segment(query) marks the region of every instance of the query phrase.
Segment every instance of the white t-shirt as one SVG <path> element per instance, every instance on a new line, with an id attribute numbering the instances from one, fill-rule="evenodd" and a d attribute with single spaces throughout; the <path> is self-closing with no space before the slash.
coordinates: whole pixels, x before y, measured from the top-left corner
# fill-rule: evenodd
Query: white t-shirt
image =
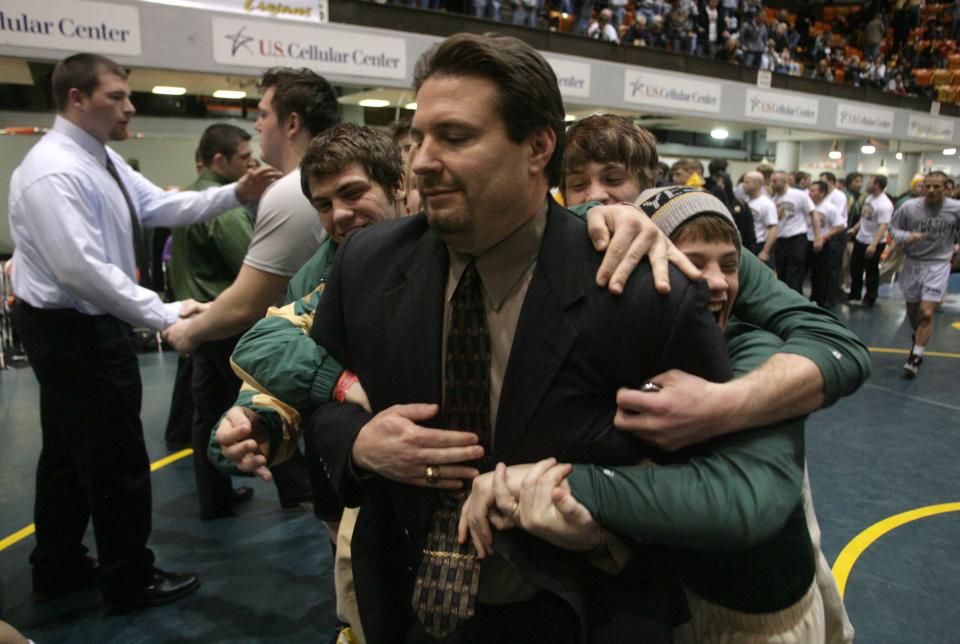
<path id="1" fill-rule="evenodd" d="M 806 233 L 810 213 L 814 208 L 814 204 L 807 194 L 797 188 L 787 188 L 783 194 L 774 196 L 773 200 L 777 208 L 779 219 L 778 239 L 801 235 Z"/>
<path id="2" fill-rule="evenodd" d="M 866 197 L 861 213 L 860 226 L 855 239 L 862 244 L 872 244 L 880 227 L 885 224 L 889 225 L 894 211 L 893 202 L 882 192 L 878 197 L 871 194 Z"/>
<path id="3" fill-rule="evenodd" d="M 283 177 L 268 188 L 262 197 L 259 205 L 252 238 L 243 264 L 271 274 L 289 277 L 295 274 L 304 263 L 309 260 L 327 237 L 318 213 L 304 195 L 301 189 L 299 168 Z"/>
<path id="4" fill-rule="evenodd" d="M 756 242 L 761 243 L 767 241 L 768 227 L 778 225 L 778 218 L 776 206 L 770 198 L 765 195 L 761 194 L 755 198 L 747 201 L 754 222 Z"/>
<path id="5" fill-rule="evenodd" d="M 808 219 L 807 240 L 811 242 L 815 240 L 814 234 L 813 221 L 814 213 L 818 213 L 821 215 L 820 222 L 820 233 L 822 238 L 830 229 L 839 225 L 839 213 L 835 205 L 831 203 L 825 198 L 819 205 L 815 205 L 815 208 Z"/>
<path id="6" fill-rule="evenodd" d="M 844 191 L 837 189 L 833 189 L 826 195 L 825 200 L 830 202 L 837 208 L 844 219 L 845 223 L 848 215 L 848 197 Z"/>

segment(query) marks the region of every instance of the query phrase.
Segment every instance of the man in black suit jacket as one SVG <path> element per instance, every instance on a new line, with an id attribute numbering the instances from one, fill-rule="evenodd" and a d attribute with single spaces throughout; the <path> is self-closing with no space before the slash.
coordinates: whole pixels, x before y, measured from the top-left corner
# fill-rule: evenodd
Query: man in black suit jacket
<path id="1" fill-rule="evenodd" d="M 362 505 L 352 543 L 355 584 L 364 630 L 370 642 L 433 641 L 419 625 L 410 601 L 437 499 L 464 485 L 491 462 L 528 462 L 552 456 L 568 461 L 613 464 L 638 462 L 648 448 L 612 428 L 618 387 L 636 387 L 669 368 L 679 368 L 716 381 L 730 376 L 722 339 L 707 308 L 708 290 L 670 270 L 671 294 L 657 295 L 646 263 L 618 298 L 597 287 L 593 279 L 602 260 L 590 244 L 583 222 L 554 203 L 547 192 L 559 179 L 565 113 L 553 70 L 532 48 L 513 38 L 457 34 L 423 56 L 415 78 L 418 106 L 411 131 L 420 148 L 413 168 L 420 178 L 425 214 L 356 232 L 342 244 L 311 333 L 344 367 L 358 374 L 375 415 L 351 405 L 327 405 L 315 414 L 315 440 L 326 471 L 348 506 Z M 653 557 L 619 558 L 615 541 L 584 544 L 586 552 L 574 556 L 520 534 L 505 533 L 497 544 L 497 557 L 482 561 L 476 606 L 443 641 L 582 641 L 628 637 L 645 641 L 669 640 L 672 624 L 683 619 L 683 601 Z M 483 286 L 492 357 L 490 365 L 490 441 L 483 446 L 475 433 L 450 428 L 444 417 L 444 346 L 450 326 L 450 299 L 469 264 L 475 265 Z M 468 543 L 461 556 L 476 556 Z"/>

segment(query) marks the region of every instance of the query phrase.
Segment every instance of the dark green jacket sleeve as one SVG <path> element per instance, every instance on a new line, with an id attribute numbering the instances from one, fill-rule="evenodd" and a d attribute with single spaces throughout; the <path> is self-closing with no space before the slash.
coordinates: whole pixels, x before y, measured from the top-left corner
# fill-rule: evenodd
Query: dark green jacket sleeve
<path id="1" fill-rule="evenodd" d="M 256 323 L 239 341 L 231 359 L 231 366 L 244 383 L 235 405 L 255 410 L 271 440 L 270 463 L 281 461 L 291 454 L 299 436 L 301 418 L 298 409 L 318 406 L 330 401 L 333 389 L 343 368 L 311 339 L 309 335 L 316 307 L 322 295 L 326 277 L 336 251 L 336 244 L 329 239 L 291 280 L 287 290 L 286 303 L 281 307 L 271 307 L 267 316 Z M 233 463 L 223 457 L 213 429 L 208 449 L 208 457 L 223 472 L 233 475 L 239 474 Z"/>
<path id="2" fill-rule="evenodd" d="M 823 374 L 826 398 L 825 406 L 831 405 L 839 398 L 853 393 L 869 376 L 871 364 L 868 350 L 858 337 L 829 312 L 810 302 L 778 280 L 772 270 L 749 252 L 743 252 L 740 265 L 740 289 L 733 312 L 737 319 L 775 334 L 784 341 L 779 353 L 790 353 L 807 357 L 815 363 Z"/>
<path id="3" fill-rule="evenodd" d="M 778 280 L 771 269 L 749 252 L 742 252 L 739 274 L 740 290 L 733 313 L 738 319 L 775 334 L 785 341 L 780 352 L 801 355 L 813 361 L 823 374 L 825 385 L 825 406 L 832 405 L 838 398 L 851 394 L 869 377 L 871 364 L 868 350 L 856 335 L 846 327 L 832 314 L 810 302 Z M 588 210 L 600 202 L 587 202 L 570 209 L 579 216 L 584 218 Z"/>
<path id="4" fill-rule="evenodd" d="M 800 499 L 804 460 L 803 419 L 795 419 L 767 427 L 747 430 L 719 438 L 698 447 L 700 451 L 685 462 L 662 465 L 646 464 L 618 467 L 576 465 L 568 480 L 574 496 L 607 528 L 633 539 L 684 547 L 713 550 L 742 550 L 766 541 L 779 532 Z M 782 343 L 775 335 L 753 329 L 727 338 L 735 373 L 742 375 L 754 369 L 779 350 Z"/>

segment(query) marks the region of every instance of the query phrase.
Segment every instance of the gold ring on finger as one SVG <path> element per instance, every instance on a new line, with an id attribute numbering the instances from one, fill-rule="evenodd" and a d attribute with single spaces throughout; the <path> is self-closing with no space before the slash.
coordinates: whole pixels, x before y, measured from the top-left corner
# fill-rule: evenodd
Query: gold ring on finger
<path id="1" fill-rule="evenodd" d="M 424 476 L 425 480 L 428 484 L 433 485 L 439 482 L 441 478 L 440 471 L 440 467 L 433 465 L 429 465 L 424 468 Z"/>

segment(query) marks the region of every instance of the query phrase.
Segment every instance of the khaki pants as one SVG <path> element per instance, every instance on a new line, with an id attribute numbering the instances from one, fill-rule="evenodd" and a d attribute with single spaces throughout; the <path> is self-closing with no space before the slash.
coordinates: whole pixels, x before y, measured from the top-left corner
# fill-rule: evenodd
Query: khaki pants
<path id="1" fill-rule="evenodd" d="M 365 640 L 361 624 L 353 579 L 351 549 L 352 536 L 360 508 L 345 508 L 340 521 L 336 539 L 336 552 L 334 564 L 334 575 L 336 598 L 336 611 L 339 620 L 350 625 L 353 634 L 362 644 Z"/>
<path id="2" fill-rule="evenodd" d="M 795 604 L 783 610 L 771 613 L 751 614 L 731 610 L 708 601 L 687 590 L 686 594 L 691 615 L 691 621 L 677 628 L 674 633 L 676 641 L 683 644 L 822 644 L 825 640 L 823 605 L 817 584 L 813 583 L 807 593 Z"/>

